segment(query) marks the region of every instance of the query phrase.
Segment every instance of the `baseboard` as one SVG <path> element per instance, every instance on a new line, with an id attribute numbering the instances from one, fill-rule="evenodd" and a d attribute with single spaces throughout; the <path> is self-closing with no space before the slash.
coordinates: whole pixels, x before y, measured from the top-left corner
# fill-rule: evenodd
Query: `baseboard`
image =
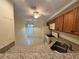
<path id="1" fill-rule="evenodd" d="M 0 53 L 4 53 L 9 49 L 15 45 L 15 42 L 14 42 L 10 43 L 10 44 L 6 46 L 1 49 L 0 48 Z"/>

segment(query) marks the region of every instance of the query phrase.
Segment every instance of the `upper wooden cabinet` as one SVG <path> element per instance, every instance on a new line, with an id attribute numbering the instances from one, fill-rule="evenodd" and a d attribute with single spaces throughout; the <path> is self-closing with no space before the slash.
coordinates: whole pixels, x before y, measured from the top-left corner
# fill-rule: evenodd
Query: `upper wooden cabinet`
<path id="1" fill-rule="evenodd" d="M 63 31 L 63 23 L 64 19 L 63 14 L 61 17 L 60 15 L 57 19 L 56 17 L 55 25 L 55 29 L 59 31 Z"/>
<path id="2" fill-rule="evenodd" d="M 73 30 L 74 34 L 75 34 L 79 35 L 79 7 L 78 7 L 74 10 L 76 10 L 76 16 L 75 14 L 76 18 L 74 21 L 74 25 Z"/>
<path id="3" fill-rule="evenodd" d="M 76 15 L 75 17 L 76 11 L 75 9 L 68 12 L 69 13 L 64 14 L 64 21 L 63 28 L 63 32 L 65 32 L 72 33 L 73 31 L 74 22 L 76 19 Z"/>
<path id="4" fill-rule="evenodd" d="M 55 18 L 55 30 L 59 30 L 58 23 L 58 18 Z"/>
<path id="5" fill-rule="evenodd" d="M 55 30 L 64 32 L 69 33 L 70 33 L 74 34 L 79 35 L 79 7 L 73 9 L 72 10 L 67 12 L 68 13 L 64 13 L 64 14 L 60 16 L 55 18 L 54 20 L 55 24 Z M 50 21 L 50 23 L 51 23 L 51 22 Z"/>

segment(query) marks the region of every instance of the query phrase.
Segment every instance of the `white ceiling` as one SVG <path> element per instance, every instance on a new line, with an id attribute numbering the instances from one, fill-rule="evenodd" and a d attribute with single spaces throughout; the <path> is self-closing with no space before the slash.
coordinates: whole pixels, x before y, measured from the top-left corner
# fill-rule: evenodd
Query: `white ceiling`
<path id="1" fill-rule="evenodd" d="M 36 7 L 36 10 L 41 14 L 43 14 L 37 19 L 35 20 L 41 20 L 46 21 L 53 15 L 59 11 L 67 5 L 72 2 L 76 0 L 13 0 L 14 4 L 14 11 L 15 17 L 17 17 L 23 19 L 27 21 L 31 21 L 35 19 L 33 18 L 32 14 L 34 10 L 30 7 Z"/>

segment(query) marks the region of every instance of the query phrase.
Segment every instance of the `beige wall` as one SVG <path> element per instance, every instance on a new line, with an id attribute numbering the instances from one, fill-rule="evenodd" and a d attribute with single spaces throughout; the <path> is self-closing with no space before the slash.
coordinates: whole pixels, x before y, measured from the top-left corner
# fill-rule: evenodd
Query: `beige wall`
<path id="1" fill-rule="evenodd" d="M 15 41 L 14 32 L 14 20 L 13 13 L 13 9 L 12 5 L 11 5 L 6 1 L 8 0 L 0 0 L 0 48 L 2 48 L 7 45 L 14 41 Z"/>
<path id="2" fill-rule="evenodd" d="M 16 44 L 22 44 L 24 40 L 24 38 L 25 32 L 24 34 L 25 30 L 25 21 L 20 19 L 16 19 L 15 17 L 15 32 Z"/>

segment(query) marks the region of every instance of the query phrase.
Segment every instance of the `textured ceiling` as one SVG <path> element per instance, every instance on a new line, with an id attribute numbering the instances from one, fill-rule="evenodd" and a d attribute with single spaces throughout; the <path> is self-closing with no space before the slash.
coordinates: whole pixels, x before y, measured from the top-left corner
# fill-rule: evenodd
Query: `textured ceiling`
<path id="1" fill-rule="evenodd" d="M 37 11 L 42 15 L 37 19 L 35 20 L 41 20 L 46 21 L 53 15 L 61 9 L 67 5 L 71 2 L 75 0 L 13 0 L 14 4 L 14 10 L 15 14 L 14 12 L 16 18 L 17 17 L 23 19 L 27 21 L 31 21 L 34 20 L 33 15 L 32 17 L 33 10 L 34 12 L 33 7 L 36 7 L 36 11 Z"/>

